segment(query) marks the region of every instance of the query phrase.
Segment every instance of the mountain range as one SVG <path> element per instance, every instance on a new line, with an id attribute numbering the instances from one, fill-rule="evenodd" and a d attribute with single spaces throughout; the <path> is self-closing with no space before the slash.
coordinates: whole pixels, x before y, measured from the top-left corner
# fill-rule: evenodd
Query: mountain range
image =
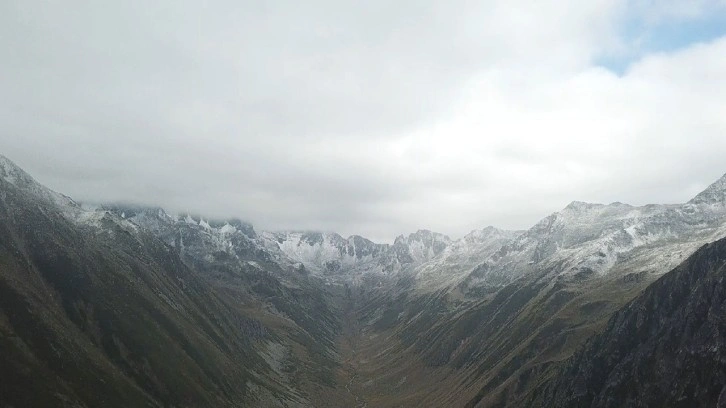
<path id="1" fill-rule="evenodd" d="M 87 205 L 45 188 L 7 158 L 0 159 L 0 407 L 52 406 L 71 407 L 235 407 L 345 407 L 694 406 L 726 406 L 724 277 L 726 257 L 726 175 L 685 204 L 639 206 L 574 202 L 522 232 L 487 227 L 455 240 L 427 229 L 396 238 L 393 244 L 378 244 L 358 235 L 345 238 L 335 233 L 306 231 L 260 231 L 239 219 L 215 220 L 192 214 L 171 214 L 160 208 L 123 204 Z"/>

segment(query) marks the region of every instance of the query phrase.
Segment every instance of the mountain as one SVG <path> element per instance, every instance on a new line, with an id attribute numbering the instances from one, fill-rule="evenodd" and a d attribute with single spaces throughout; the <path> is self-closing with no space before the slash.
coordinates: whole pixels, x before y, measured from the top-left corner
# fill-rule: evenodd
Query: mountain
<path id="1" fill-rule="evenodd" d="M 340 277 L 352 279 L 351 273 L 358 274 L 369 272 L 374 273 L 384 273 L 389 263 L 393 261 L 390 257 L 388 246 L 374 243 L 360 236 L 353 236 L 346 239 L 335 233 L 305 232 L 266 232 L 261 235 L 261 244 L 271 252 L 277 254 L 278 262 L 302 265 L 308 272 L 318 275 L 323 275 L 335 280 Z"/>
<path id="2" fill-rule="evenodd" d="M 420 264 L 435 258 L 443 253 L 445 249 L 452 244 L 451 239 L 445 235 L 427 230 L 420 230 L 407 236 L 402 235 L 397 237 L 394 242 L 393 247 L 398 259 L 401 264 Z"/>
<path id="3" fill-rule="evenodd" d="M 445 235 L 425 230 L 420 230 L 415 233 L 397 237 L 393 245 L 375 243 L 363 237 L 354 235 L 346 239 L 335 233 L 303 232 L 267 232 L 262 234 L 263 245 L 271 251 L 280 251 L 280 258 L 286 257 L 293 262 L 301 264 L 314 273 L 326 275 L 331 278 L 350 282 L 357 281 L 363 274 L 384 275 L 391 275 L 434 258 L 440 254 L 451 244 L 451 240 Z"/>
<path id="4" fill-rule="evenodd" d="M 722 207 L 726 201 L 726 175 L 725 175 L 712 184 L 688 202 L 689 204 L 700 205 L 712 205 L 718 207 Z"/>
<path id="5" fill-rule="evenodd" d="M 396 238 L 393 245 L 375 243 L 357 234 L 346 239 L 335 233 L 282 231 L 257 233 L 252 225 L 236 219 L 228 220 L 211 220 L 190 214 L 170 215 L 160 208 L 155 208 L 115 204 L 89 208 L 93 210 L 105 210 L 150 232 L 184 253 L 191 253 L 198 258 L 203 258 L 211 252 L 232 254 L 235 258 L 251 262 L 273 263 L 284 268 L 311 274 L 336 283 L 352 282 L 364 274 L 390 275 L 435 258 L 453 242 L 445 235 L 425 230 Z"/>
<path id="6" fill-rule="evenodd" d="M 78 205 L 70 198 L 55 192 L 43 186 L 17 165 L 4 156 L 0 155 L 0 178 L 8 185 L 20 189 L 32 195 L 34 199 L 66 211 L 71 212 L 78 209 Z"/>
<path id="7" fill-rule="evenodd" d="M 345 238 L 330 232 L 261 231 L 238 219 L 216 220 L 193 214 L 171 214 L 163 209 L 126 204 L 84 205 L 44 187 L 9 160 L 0 156 L 0 387 L 0 401 L 9 406 L 251 406 L 304 407 L 575 406 L 634 401 L 691 374 L 683 389 L 657 403 L 677 405 L 678 400 L 704 404 L 723 382 L 721 374 L 708 378 L 692 368 L 701 365 L 720 373 L 720 366 L 705 364 L 711 349 L 719 346 L 720 241 L 691 256 L 699 247 L 726 236 L 726 175 L 685 204 L 635 206 L 574 202 L 522 232 L 487 227 L 455 240 L 426 229 L 397 237 L 392 244 L 378 244 L 358 235 Z M 666 362 L 672 350 L 682 350 L 649 377 L 642 377 L 656 357 Z M 631 380 L 640 385 L 631 392 L 622 386 Z"/>
<path id="8" fill-rule="evenodd" d="M 469 288 L 480 286 L 484 288 L 511 281 L 520 276 L 546 271 L 574 279 L 581 279 L 591 276 L 602 277 L 609 274 L 637 273 L 642 271 L 662 273 L 672 268 L 702 244 L 726 235 L 726 208 L 723 201 L 703 202 L 695 199 L 688 203 L 680 205 L 649 205 L 638 207 L 617 203 L 608 205 L 573 202 L 561 211 L 546 217 L 529 230 L 513 239 L 496 252 L 484 258 L 477 270 L 467 274 L 465 269 L 460 271 L 460 280 Z M 706 190 L 713 194 L 724 185 L 723 178 Z"/>
<path id="9" fill-rule="evenodd" d="M 587 345 L 564 363 L 558 374 L 535 391 L 526 405 L 534 406 L 583 407 L 636 407 L 641 406 L 666 407 L 726 407 L 726 286 L 726 239 L 722 239 L 699 250 L 682 264 L 652 284 L 640 295 L 617 312 L 609 321 L 604 331 L 588 341 Z"/>
<path id="10" fill-rule="evenodd" d="M 461 242 L 444 251 L 443 255 L 414 268 L 385 291 L 363 291 L 357 301 L 362 328 L 358 350 L 364 350 L 358 370 L 367 374 L 368 381 L 360 386 L 360 392 L 374 406 L 516 406 L 542 378 L 553 375 L 557 362 L 570 357 L 591 336 L 601 331 L 612 314 L 659 277 L 682 262 L 699 247 L 726 235 L 726 214 L 723 201 L 692 202 L 678 205 L 649 205 L 638 207 L 617 203 L 608 205 L 573 202 L 564 209 L 545 218 L 527 231 L 483 234 L 493 245 L 475 244 L 478 251 L 470 263 L 457 263 L 452 254 L 468 246 Z M 711 192 L 722 191 L 722 178 L 706 190 Z"/>
<path id="11" fill-rule="evenodd" d="M 158 220 L 158 230 L 147 230 L 105 208 L 89 211 L 36 183 L 32 178 L 4 158 L 0 183 L 0 353 L 0 401 L 6 406 L 126 407 L 131 406 L 311 406 L 316 395 L 306 387 L 331 387 L 335 381 L 335 337 L 341 326 L 323 286 L 272 267 L 244 263 L 247 252 L 234 259 L 218 253 L 218 242 L 206 235 L 200 226 L 177 230 L 185 245 L 172 246 L 157 236 L 174 235 L 166 226 L 169 217 L 161 211 L 134 214 Z M 231 242 L 243 241 L 249 231 L 242 226 L 228 232 Z"/>

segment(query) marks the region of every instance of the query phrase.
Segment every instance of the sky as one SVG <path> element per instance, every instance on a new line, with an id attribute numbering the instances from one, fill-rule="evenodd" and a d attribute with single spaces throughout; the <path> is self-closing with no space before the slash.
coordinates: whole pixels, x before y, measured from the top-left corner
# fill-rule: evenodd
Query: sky
<path id="1" fill-rule="evenodd" d="M 252 222 L 258 229 L 335 231 L 390 243 L 395 236 L 426 228 L 457 237 L 489 225 L 522 230 L 574 200 L 607 203 L 618 201 L 633 204 L 684 202 L 726 173 L 726 0 L 561 0 L 343 1 L 135 1 L 117 2 L 4 0 L 0 5 L 0 151 L 40 182 L 81 202 L 132 202 L 217 218 L 238 217 Z"/>

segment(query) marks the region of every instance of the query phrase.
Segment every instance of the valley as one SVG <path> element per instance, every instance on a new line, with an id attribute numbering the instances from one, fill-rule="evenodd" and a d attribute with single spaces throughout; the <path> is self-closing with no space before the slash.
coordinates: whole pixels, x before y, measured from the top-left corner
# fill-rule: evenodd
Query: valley
<path id="1" fill-rule="evenodd" d="M 362 337 L 362 331 L 357 313 L 358 304 L 351 290 L 348 290 L 344 302 L 342 324 L 343 325 L 339 349 L 341 356 L 343 372 L 349 380 L 345 383 L 345 389 L 350 395 L 353 402 L 351 405 L 357 408 L 366 408 L 367 404 L 362 396 L 361 385 L 364 381 L 360 372 L 361 356 L 359 356 L 359 349 L 361 345 Z"/>
<path id="2" fill-rule="evenodd" d="M 726 176 L 685 204 L 634 206 L 618 203 L 605 205 L 574 202 L 524 231 L 506 231 L 487 226 L 456 240 L 425 229 L 399 237 L 391 244 L 379 244 L 359 236 L 344 238 L 334 233 L 289 231 L 263 232 L 240 220 L 214 220 L 191 214 L 170 214 L 160 208 L 116 204 L 88 206 L 46 188 L 6 158 L 0 157 L 0 345 L 0 400 L 8 406 L 337 407 L 434 407 L 615 406 L 621 395 L 626 406 L 639 406 L 639 396 L 625 392 L 622 378 L 638 378 L 646 394 L 651 380 L 664 405 L 676 400 L 707 403 L 720 399 L 723 295 L 726 224 Z M 668 395 L 668 369 L 674 368 L 696 380 Z M 688 358 L 718 359 L 709 369 L 717 378 L 710 383 Z M 652 359 L 674 349 L 685 350 L 668 367 L 653 367 Z M 687 311 L 679 319 L 651 318 L 637 310 L 667 315 L 681 306 Z M 636 362 L 626 368 L 616 358 L 631 354 Z M 656 335 L 671 339 L 667 346 L 652 345 Z M 621 342 L 635 332 L 638 342 Z M 673 299 L 662 307 L 657 299 Z M 643 376 L 645 366 L 655 374 Z"/>

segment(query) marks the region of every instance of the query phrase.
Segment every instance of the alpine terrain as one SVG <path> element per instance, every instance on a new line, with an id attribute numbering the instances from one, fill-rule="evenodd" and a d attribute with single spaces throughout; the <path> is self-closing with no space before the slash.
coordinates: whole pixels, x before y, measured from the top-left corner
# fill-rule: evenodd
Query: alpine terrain
<path id="1" fill-rule="evenodd" d="M 360 236 L 343 237 L 333 232 L 297 231 L 260 231 L 238 219 L 216 220 L 193 214 L 172 214 L 163 209 L 126 204 L 87 205 L 47 189 L 5 157 L 0 156 L 0 407 L 665 407 L 726 406 L 726 239 L 726 175 L 685 204 L 633 206 L 624 203 L 594 204 L 575 201 L 524 231 L 505 231 L 490 226 L 457 239 L 423 229 L 397 238 L 393 244 L 378 244 Z"/>

